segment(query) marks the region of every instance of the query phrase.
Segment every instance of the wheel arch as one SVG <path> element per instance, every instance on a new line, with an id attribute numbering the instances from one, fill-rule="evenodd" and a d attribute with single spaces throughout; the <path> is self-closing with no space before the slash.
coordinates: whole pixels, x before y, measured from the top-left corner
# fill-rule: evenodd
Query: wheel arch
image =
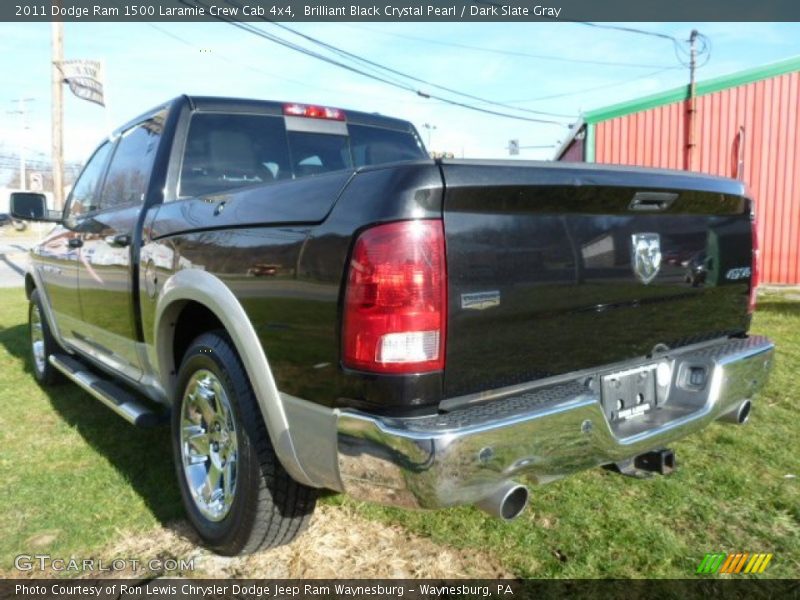
<path id="1" fill-rule="evenodd" d="M 44 316 L 47 321 L 52 335 L 60 349 L 64 350 L 70 353 L 61 335 L 57 320 L 51 306 L 49 297 L 38 270 L 32 265 L 26 273 L 24 283 L 27 300 L 30 301 L 32 295 L 35 290 L 38 292 L 44 311 Z"/>
<path id="2" fill-rule="evenodd" d="M 228 286 L 217 277 L 205 271 L 194 269 L 184 269 L 171 276 L 162 287 L 156 306 L 154 330 L 154 357 L 158 370 L 160 382 L 170 401 L 175 397 L 176 377 L 180 359 L 177 351 L 182 343 L 188 345 L 185 334 L 177 329 L 182 314 L 187 308 L 211 315 L 230 337 L 241 360 L 256 396 L 260 410 L 277 456 L 286 470 L 298 482 L 314 486 L 300 463 L 293 443 L 285 408 L 260 341 L 243 307 Z M 198 334 L 211 330 L 205 326 Z"/>

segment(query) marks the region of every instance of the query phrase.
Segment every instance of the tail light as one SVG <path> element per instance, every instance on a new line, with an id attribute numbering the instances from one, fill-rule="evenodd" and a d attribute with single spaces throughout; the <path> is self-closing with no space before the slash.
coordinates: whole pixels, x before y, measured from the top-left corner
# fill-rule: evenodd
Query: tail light
<path id="1" fill-rule="evenodd" d="M 749 295 L 748 308 L 748 313 L 752 313 L 755 311 L 757 299 L 757 288 L 760 283 L 760 274 L 759 259 L 760 251 L 757 224 L 754 211 L 751 215 L 752 245 L 751 274 Z"/>
<path id="2" fill-rule="evenodd" d="M 418 220 L 379 225 L 366 230 L 358 237 L 353 250 L 348 273 L 343 312 L 343 364 L 350 368 L 378 373 L 418 373 L 443 369 L 446 319 L 446 276 L 444 236 L 442 222 L 438 220 Z"/>

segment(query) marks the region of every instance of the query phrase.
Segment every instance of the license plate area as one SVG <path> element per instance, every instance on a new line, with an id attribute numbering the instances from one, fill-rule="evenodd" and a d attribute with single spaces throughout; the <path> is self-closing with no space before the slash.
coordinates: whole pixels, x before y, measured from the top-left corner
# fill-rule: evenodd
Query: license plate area
<path id="1" fill-rule="evenodd" d="M 627 421 L 634 421 L 641 418 L 656 407 L 658 400 L 656 385 L 656 364 L 650 364 L 604 375 L 601 379 L 601 402 L 605 413 L 610 423 L 615 424 Z"/>

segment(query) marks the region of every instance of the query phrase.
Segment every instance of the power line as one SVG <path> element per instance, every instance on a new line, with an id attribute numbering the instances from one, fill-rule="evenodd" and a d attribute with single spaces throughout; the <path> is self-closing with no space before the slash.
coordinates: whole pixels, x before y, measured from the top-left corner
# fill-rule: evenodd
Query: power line
<path id="1" fill-rule="evenodd" d="M 8 163 L 12 163 L 18 167 L 20 163 L 20 159 L 19 155 L 15 156 L 9 155 L 4 156 L 0 156 L 0 162 Z M 48 161 L 37 160 L 31 159 L 25 159 L 26 166 L 27 165 L 49 166 L 51 163 Z"/>
<path id="2" fill-rule="evenodd" d="M 334 64 L 348 70 L 397 87 L 401 87 L 406 91 L 410 91 L 414 93 L 419 93 L 413 87 L 405 86 L 372 75 L 318 54 L 292 43 L 262 31 L 248 24 L 242 23 L 236 20 L 219 15 L 216 15 L 216 19 L 234 26 L 247 32 L 269 40 L 312 57 Z M 194 0 L 194 3 L 184 0 L 180 0 L 181 3 L 190 7 L 195 7 L 199 6 L 209 10 L 209 6 L 198 0 Z"/>
<path id="3" fill-rule="evenodd" d="M 453 42 L 449 42 L 393 32 L 378 30 L 367 27 L 351 24 L 345 24 L 349 27 L 381 35 L 390 36 L 435 45 L 458 48 L 499 55 L 537 59 L 568 63 L 633 68 L 667 68 L 666 65 L 609 61 L 571 58 L 548 55 L 536 54 L 526 52 L 483 47 Z"/>
<path id="4" fill-rule="evenodd" d="M 602 23 L 598 23 L 578 21 L 573 21 L 571 22 L 591 27 L 615 30 L 661 38 L 675 42 L 679 41 L 675 37 L 668 34 L 635 28 L 627 26 L 619 26 Z"/>
<path id="5" fill-rule="evenodd" d="M 682 47 L 681 41 L 671 35 L 659 32 L 641 29 L 628 26 L 622 26 L 599 23 L 588 22 L 566 19 L 561 20 L 591 27 L 620 31 L 622 32 L 647 36 L 669 40 L 673 45 L 675 56 L 679 63 L 686 67 L 690 66 L 681 55 L 688 56 L 687 50 Z M 697 34 L 697 39 L 701 39 L 702 45 L 700 50 L 697 55 L 705 54 L 706 58 L 704 62 L 700 65 L 695 65 L 695 68 L 706 65 L 710 59 L 710 39 L 701 34 Z M 502 6 L 492 0 L 471 0 L 476 4 L 484 4 L 496 7 Z M 551 17 L 543 17 L 546 19 Z"/>
<path id="6" fill-rule="evenodd" d="M 588 22 L 566 19 L 561 20 L 591 27 L 613 30 L 629 33 L 649 36 L 668 40 L 672 42 L 675 55 L 678 62 L 685 67 L 689 67 L 689 64 L 680 55 L 688 56 L 687 50 L 682 47 L 680 40 L 671 35 L 627 26 L 621 26 Z M 695 68 L 706 65 L 710 59 L 710 48 L 711 44 L 709 38 L 701 34 L 697 34 L 696 38 L 701 40 L 702 44 L 701 48 L 697 55 L 705 54 L 707 59 L 700 65 L 695 64 Z M 492 0 L 471 0 L 476 4 L 484 4 L 500 8 L 502 5 Z M 553 17 L 542 17 L 544 18 L 555 20 Z"/>
<path id="7" fill-rule="evenodd" d="M 578 21 L 571 21 L 574 23 L 591 27 L 612 30 L 664 39 L 668 40 L 672 43 L 676 58 L 684 67 L 690 67 L 686 60 L 688 57 L 688 52 L 682 45 L 680 40 L 674 36 L 664 33 L 640 29 L 628 26 L 621 26 L 602 23 L 597 23 Z M 697 56 L 705 56 L 705 61 L 695 67 L 698 68 L 707 64 L 711 56 L 711 44 L 710 40 L 707 36 L 698 33 L 697 38 L 702 44 L 700 48 L 697 52 Z M 685 58 L 681 58 L 682 53 Z"/>
<path id="8" fill-rule="evenodd" d="M 387 67 L 382 67 L 416 81 L 420 82 L 485 103 L 512 109 L 558 117 L 567 117 L 572 115 L 544 112 L 510 106 L 510 102 L 530 102 L 564 97 L 617 86 L 654 76 L 668 70 L 681 68 L 677 66 L 662 66 L 658 70 L 630 79 L 619 82 L 614 82 L 580 90 L 543 96 L 531 99 L 499 102 L 487 100 L 479 97 L 466 94 L 413 77 L 404 74 Z M 343 53 L 359 60 L 363 60 L 371 64 L 377 64 L 335 47 L 326 43 L 296 31 L 282 24 L 264 19 L 277 26 L 303 38 L 323 46 L 338 53 Z M 405 35 L 396 34 L 400 37 L 415 39 L 423 39 Z M 443 43 L 448 45 L 468 47 L 464 45 Z M 598 61 L 587 61 L 596 64 L 604 64 Z M 356 27 L 360 29 L 370 29 L 361 27 Z M 229 4 L 236 4 L 228 0 Z"/>
<path id="9" fill-rule="evenodd" d="M 0 154 L 0 162 L 12 163 L 18 166 L 20 158 L 19 154 Z M 51 161 L 46 159 L 26 158 L 25 161 L 27 165 L 36 165 L 44 167 L 48 167 L 52 164 Z M 78 165 L 81 161 L 66 161 L 66 164 L 73 164 Z"/>
<path id="10" fill-rule="evenodd" d="M 657 75 L 666 71 L 680 69 L 681 67 L 676 66 L 674 67 L 668 67 L 642 75 L 638 77 L 596 86 L 574 91 L 554 94 L 525 99 L 507 100 L 504 102 L 511 103 L 517 103 L 533 102 L 565 97 L 614 87 L 618 87 Z"/>
<path id="11" fill-rule="evenodd" d="M 244 23 L 227 18 L 218 14 L 215 18 L 220 21 L 228 23 L 251 34 L 268 40 L 285 47 L 357 74 L 418 95 L 422 97 L 440 100 L 449 104 L 477 112 L 523 121 L 563 126 L 563 122 L 528 117 L 501 112 L 479 107 L 418 90 L 413 87 L 391 80 L 384 76 L 379 76 L 348 64 L 343 63 L 299 45 Z M 195 4 L 207 8 L 210 8 L 199 0 L 194 0 Z M 186 0 L 180 1 L 188 6 L 194 6 Z"/>
<path id="12" fill-rule="evenodd" d="M 341 90 L 332 89 L 309 83 L 308 82 L 284 77 L 243 62 L 237 59 L 233 59 L 226 55 L 214 52 L 210 55 L 217 59 L 241 68 L 245 68 L 251 71 L 300 86 L 304 87 L 328 92 L 334 94 L 340 94 Z M 188 40 L 152 23 L 145 22 L 145 24 L 176 41 L 180 43 L 196 50 L 201 51 L 200 47 Z M 372 94 L 364 94 L 364 95 L 387 100 L 388 96 Z"/>
<path id="13" fill-rule="evenodd" d="M 245 68 L 258 73 L 301 86 L 325 91 L 335 93 L 335 91 L 301 81 L 281 76 L 246 63 L 228 57 L 217 53 L 212 53 L 213 56 L 219 60 Z M 180 43 L 200 51 L 200 47 L 189 41 L 163 28 L 152 23 L 146 22 L 145 24 Z"/>
<path id="14" fill-rule="evenodd" d="M 449 93 L 490 105 L 512 110 L 534 114 L 556 117 L 574 118 L 575 115 L 548 112 L 516 107 L 463 92 L 405 73 L 356 54 L 334 46 L 319 39 L 293 29 L 281 23 L 273 21 L 264 17 L 259 17 L 264 21 L 336 54 L 346 59 L 351 59 L 392 74 L 445 91 Z M 232 0 L 226 0 L 228 4 L 239 8 L 243 7 Z"/>

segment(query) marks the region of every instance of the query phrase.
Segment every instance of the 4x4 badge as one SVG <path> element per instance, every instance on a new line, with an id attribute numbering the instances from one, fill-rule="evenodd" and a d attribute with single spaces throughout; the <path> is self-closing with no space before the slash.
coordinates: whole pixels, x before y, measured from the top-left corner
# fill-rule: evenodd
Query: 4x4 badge
<path id="1" fill-rule="evenodd" d="M 637 276 L 644 284 L 648 284 L 655 278 L 659 271 L 661 262 L 660 236 L 656 233 L 637 233 L 632 235 L 632 267 L 634 272 Z"/>

